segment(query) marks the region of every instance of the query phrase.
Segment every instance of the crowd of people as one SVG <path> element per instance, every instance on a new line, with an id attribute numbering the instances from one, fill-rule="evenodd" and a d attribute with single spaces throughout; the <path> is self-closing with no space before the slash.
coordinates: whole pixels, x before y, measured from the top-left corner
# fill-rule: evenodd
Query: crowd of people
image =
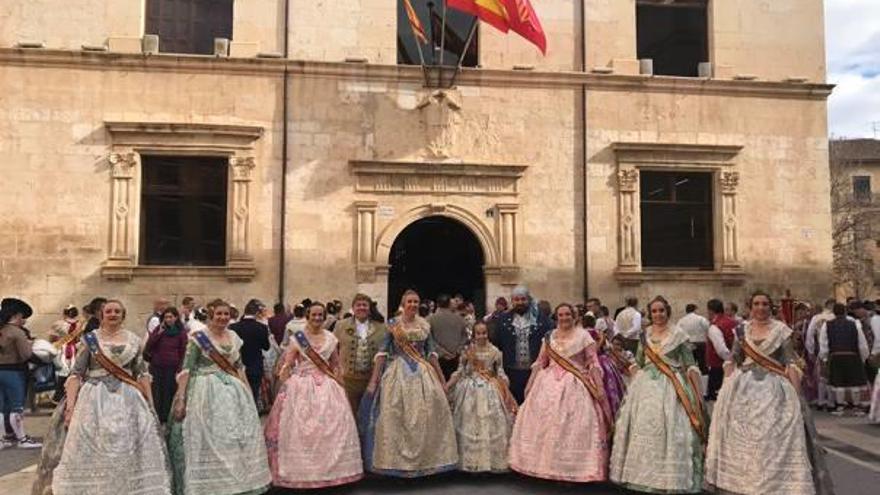
<path id="1" fill-rule="evenodd" d="M 41 446 L 25 434 L 21 416 L 28 361 L 53 360 L 58 376 L 57 403 L 41 454 L 34 494 L 156 493 L 167 494 L 261 493 L 270 487 L 317 488 L 353 483 L 367 474 L 411 478 L 454 470 L 497 473 L 512 470 L 532 477 L 573 482 L 612 482 L 632 490 L 659 493 L 741 493 L 832 494 L 809 406 L 829 408 L 836 414 L 866 415 L 880 423 L 880 377 L 871 391 L 880 351 L 880 318 L 871 302 L 829 300 L 818 313 L 802 302 L 787 316 L 765 292 L 753 292 L 741 316 L 735 303 L 712 299 L 705 304 L 705 318 L 694 303 L 674 322 L 671 304 L 659 295 L 642 308 L 633 296 L 612 314 L 596 297 L 579 304 L 559 303 L 554 309 L 519 286 L 482 319 L 461 295 L 424 302 L 415 291 L 404 292 L 398 311 L 386 320 L 368 295 L 357 294 L 348 308 L 337 299 L 326 304 L 306 299 L 290 310 L 280 302 L 271 309 L 255 298 L 246 303 L 241 314 L 234 305 L 219 299 L 197 306 L 193 297 L 182 298 L 179 309 L 159 297 L 142 333 L 134 331 L 121 300 L 96 298 L 81 310 L 69 305 L 50 331 L 48 348 L 32 338 L 25 325 L 33 311 L 25 301 L 6 298 L 0 306 L 0 405 L 12 431 L 2 446 Z"/>

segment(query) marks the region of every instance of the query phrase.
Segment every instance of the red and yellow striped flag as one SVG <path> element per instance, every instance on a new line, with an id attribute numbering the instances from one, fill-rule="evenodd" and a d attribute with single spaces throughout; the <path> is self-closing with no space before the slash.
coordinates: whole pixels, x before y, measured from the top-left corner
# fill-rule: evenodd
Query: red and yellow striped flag
<path id="1" fill-rule="evenodd" d="M 454 9 L 468 13 L 491 25 L 501 31 L 507 33 L 510 28 L 510 21 L 507 8 L 505 6 L 503 0 L 447 0 L 447 6 Z"/>
<path id="2" fill-rule="evenodd" d="M 410 0 L 404 0 L 404 5 L 409 22 L 414 35 L 418 39 L 421 44 L 427 44 L 428 42 L 425 30 L 412 5 Z"/>
<path id="3" fill-rule="evenodd" d="M 510 19 L 510 29 L 537 46 L 543 54 L 546 54 L 546 37 L 537 15 L 529 0 L 504 0 Z"/>

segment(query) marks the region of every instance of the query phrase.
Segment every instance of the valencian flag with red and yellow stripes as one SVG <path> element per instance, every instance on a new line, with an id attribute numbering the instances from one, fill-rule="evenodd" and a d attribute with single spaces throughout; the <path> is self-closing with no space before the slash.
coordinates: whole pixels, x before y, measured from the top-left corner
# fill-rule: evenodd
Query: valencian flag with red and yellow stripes
<path id="1" fill-rule="evenodd" d="M 414 35 L 421 44 L 427 44 L 428 42 L 425 30 L 412 5 L 410 0 L 403 0 L 406 13 L 412 30 Z"/>
<path id="2" fill-rule="evenodd" d="M 536 13 L 529 0 L 447 0 L 447 6 L 473 15 L 505 33 L 512 30 L 538 47 L 542 53 L 546 55 L 546 38 Z"/>

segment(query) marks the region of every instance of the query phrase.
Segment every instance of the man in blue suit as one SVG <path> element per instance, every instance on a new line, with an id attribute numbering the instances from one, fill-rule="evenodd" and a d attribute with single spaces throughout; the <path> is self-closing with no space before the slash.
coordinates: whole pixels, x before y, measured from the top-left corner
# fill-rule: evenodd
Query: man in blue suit
<path id="1" fill-rule="evenodd" d="M 500 317 L 493 336 L 492 341 L 502 352 L 505 372 L 510 380 L 510 389 L 518 403 L 523 403 L 525 389 L 531 373 L 531 366 L 537 358 L 541 347 L 543 336 L 553 328 L 553 324 L 549 318 L 540 314 L 536 302 L 531 296 L 527 288 L 519 285 L 512 293 L 512 309 Z"/>

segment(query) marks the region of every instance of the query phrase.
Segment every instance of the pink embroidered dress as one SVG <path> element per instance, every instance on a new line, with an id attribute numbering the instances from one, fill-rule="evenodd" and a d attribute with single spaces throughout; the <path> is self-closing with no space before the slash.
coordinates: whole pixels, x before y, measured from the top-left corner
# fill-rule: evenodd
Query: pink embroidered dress
<path id="1" fill-rule="evenodd" d="M 550 358 L 546 351 L 546 339 L 538 358 L 532 368 L 535 375 L 527 396 L 517 416 L 510 443 L 510 467 L 517 472 L 539 478 L 579 482 L 603 481 L 607 479 L 608 449 L 607 426 L 602 411 L 607 405 L 596 402 L 581 381 Z M 597 357 L 595 342 L 586 330 L 579 328 L 564 342 L 557 340 L 558 329 L 552 332 L 549 341 L 554 350 L 573 364 L 588 378 L 601 389 L 603 381 L 602 370 Z"/>
<path id="2" fill-rule="evenodd" d="M 295 339 L 290 339 L 290 346 L 284 359 L 292 368 L 292 374 L 280 388 L 265 427 L 266 441 L 273 486 L 290 488 L 316 488 L 340 485 L 360 480 L 363 476 L 359 438 L 354 417 L 344 390 L 338 383 L 315 366 Z M 333 333 L 323 330 L 323 340 L 314 348 L 334 369 L 338 369 L 337 340 Z"/>

